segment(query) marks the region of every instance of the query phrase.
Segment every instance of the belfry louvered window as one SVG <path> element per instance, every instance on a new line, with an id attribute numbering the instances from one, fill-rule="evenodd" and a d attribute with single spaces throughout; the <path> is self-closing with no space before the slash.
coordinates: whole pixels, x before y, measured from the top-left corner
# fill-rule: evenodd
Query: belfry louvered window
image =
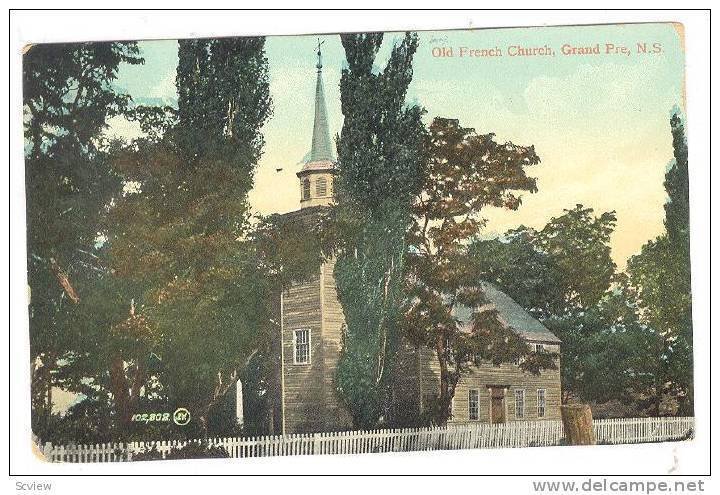
<path id="1" fill-rule="evenodd" d="M 323 197 L 327 195 L 327 181 L 325 177 L 319 177 L 316 181 L 315 187 L 316 191 L 316 196 L 319 197 Z"/>
<path id="2" fill-rule="evenodd" d="M 311 193 L 310 184 L 310 180 L 307 178 L 302 180 L 302 200 L 306 200 L 310 199 L 310 191 Z"/>

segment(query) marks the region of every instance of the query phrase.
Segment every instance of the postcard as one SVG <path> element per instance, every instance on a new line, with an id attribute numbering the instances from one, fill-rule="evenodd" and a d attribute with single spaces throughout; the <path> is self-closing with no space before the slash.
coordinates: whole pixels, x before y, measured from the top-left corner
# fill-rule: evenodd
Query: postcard
<path id="1" fill-rule="evenodd" d="M 629 24 L 137 41 L 78 42 L 29 45 L 23 54 L 23 105 L 33 442 L 39 456 L 50 462 L 103 462 L 193 458 L 339 454 L 684 441 L 694 437 L 693 346 L 683 25 L 674 23 Z"/>

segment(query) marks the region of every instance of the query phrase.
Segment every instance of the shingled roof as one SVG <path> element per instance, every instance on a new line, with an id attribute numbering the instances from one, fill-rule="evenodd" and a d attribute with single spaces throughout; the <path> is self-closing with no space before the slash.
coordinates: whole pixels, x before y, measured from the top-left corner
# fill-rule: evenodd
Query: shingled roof
<path id="1" fill-rule="evenodd" d="M 552 343 L 561 343 L 560 339 L 556 336 L 540 322 L 532 316 L 510 297 L 494 285 L 487 282 L 481 282 L 481 286 L 488 301 L 488 309 L 495 309 L 500 320 L 506 327 L 510 328 L 529 341 Z M 460 322 L 461 326 L 470 327 L 472 318 L 473 309 L 462 305 L 456 305 L 453 310 L 453 316 Z"/>

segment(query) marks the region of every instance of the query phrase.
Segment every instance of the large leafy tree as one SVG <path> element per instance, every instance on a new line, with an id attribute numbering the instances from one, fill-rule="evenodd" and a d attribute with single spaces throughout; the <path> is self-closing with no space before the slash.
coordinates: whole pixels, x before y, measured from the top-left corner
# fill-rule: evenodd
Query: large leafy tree
<path id="1" fill-rule="evenodd" d="M 662 338 L 661 351 L 655 356 L 663 366 L 654 386 L 655 413 L 659 414 L 663 396 L 672 396 L 677 399 L 680 413 L 693 414 L 692 310 L 690 268 L 688 153 L 682 118 L 677 112 L 670 120 L 674 152 L 674 161 L 666 174 L 665 187 L 668 194 L 668 200 L 665 206 L 665 233 L 644 245 L 640 253 L 629 260 L 628 269 L 630 280 L 637 292 L 642 321 L 654 329 Z"/>
<path id="2" fill-rule="evenodd" d="M 389 368 L 398 333 L 395 323 L 397 319 L 405 268 L 406 233 L 411 223 L 411 204 L 422 187 L 425 131 L 421 120 L 422 108 L 404 103 L 412 75 L 412 61 L 419 41 L 416 34 L 407 32 L 402 41 L 394 46 L 384 70 L 374 68 L 375 58 L 383 40 L 382 33 L 341 35 L 341 40 L 346 53 L 347 66 L 342 72 L 340 87 L 344 124 L 338 141 L 337 218 L 341 243 L 335 269 L 338 292 L 346 320 L 344 345 L 337 372 L 338 391 L 348 406 L 356 427 L 367 428 L 375 426 L 386 408 Z"/>
<path id="3" fill-rule="evenodd" d="M 207 435 L 210 411 L 220 404 L 256 351 L 264 345 L 272 319 L 269 281 L 260 270 L 261 262 L 255 243 L 250 239 L 250 213 L 247 198 L 263 142 L 259 130 L 272 113 L 263 38 L 184 41 L 179 42 L 178 91 L 180 97 L 176 124 L 158 140 L 146 139 L 125 148 L 114 163 L 116 169 L 135 190 L 119 198 L 108 214 L 107 231 L 110 273 L 135 287 L 135 318 L 143 317 L 147 323 L 140 343 L 127 328 L 125 344 L 118 347 L 126 371 L 131 361 L 136 371 L 143 371 L 142 361 L 155 355 L 160 362 L 155 377 L 143 372 L 142 381 L 159 380 L 165 400 L 173 407 L 186 407 L 198 421 L 200 432 Z M 119 389 L 126 390 L 137 379 L 118 372 Z M 162 125 L 167 119 L 155 119 Z"/>
<path id="4" fill-rule="evenodd" d="M 526 370 L 537 373 L 542 367 L 554 367 L 553 356 L 531 353 L 529 347 L 516 333 L 500 324 L 495 311 L 479 309 L 485 302 L 481 280 L 467 247 L 470 240 L 479 234 L 486 221 L 482 218 L 483 209 L 490 206 L 516 210 L 521 203 L 520 192 L 536 192 L 536 179 L 526 176 L 526 168 L 540 162 L 533 147 L 519 146 L 512 143 L 496 143 L 493 134 L 479 135 L 472 129 L 462 127 L 457 120 L 437 118 L 431 123 L 428 144 L 429 163 L 422 189 L 413 203 L 413 221 L 408 236 L 409 251 L 408 258 L 407 296 L 403 325 L 412 343 L 427 346 L 435 352 L 440 366 L 440 382 L 434 420 L 442 425 L 450 418 L 450 406 L 458 380 L 469 366 L 480 361 L 489 361 L 495 364 L 512 361 L 521 356 L 527 356 L 522 365 Z M 469 326 L 458 318 L 456 314 L 461 307 L 471 308 L 472 320 Z"/>
<path id="5" fill-rule="evenodd" d="M 81 321 L 79 307 L 86 295 L 81 286 L 97 268 L 94 246 L 98 228 L 98 217 L 104 206 L 120 187 L 119 177 L 111 171 L 108 161 L 108 149 L 102 135 L 109 118 L 127 112 L 129 96 L 118 92 L 113 86 L 120 64 L 139 64 L 143 62 L 135 43 L 106 43 L 47 44 L 31 46 L 23 58 L 23 99 L 25 139 L 28 257 L 28 280 L 31 292 L 30 311 L 30 346 L 33 375 L 33 425 L 41 429 L 49 417 L 53 403 L 52 388 L 68 378 L 69 370 L 85 354 L 92 341 L 78 331 Z M 64 377 L 58 375 L 62 366 Z"/>
<path id="6" fill-rule="evenodd" d="M 596 217 L 593 209 L 577 204 L 574 208 L 564 210 L 562 215 L 552 218 L 543 229 L 539 230 L 523 226 L 506 232 L 502 238 L 476 241 L 470 249 L 485 277 L 501 286 L 520 304 L 539 318 L 569 314 L 592 307 L 602 298 L 610 285 L 616 268 L 611 256 L 610 239 L 616 223 L 615 212 L 604 212 Z"/>
<path id="7" fill-rule="evenodd" d="M 615 265 L 610 255 L 610 239 L 616 220 L 614 212 L 606 212 L 596 216 L 593 209 L 578 205 L 557 217 L 553 217 L 543 229 L 539 230 L 523 226 L 508 232 L 501 238 L 477 241 L 470 248 L 476 266 L 484 279 L 494 282 L 527 310 L 538 318 L 562 340 L 562 361 L 563 399 L 580 398 L 587 400 L 604 400 L 605 392 L 594 392 L 593 376 L 601 372 L 603 363 L 621 364 L 620 360 L 599 359 L 598 354 L 609 348 L 611 336 L 620 332 L 610 331 L 613 326 L 619 329 L 638 329 L 637 322 L 624 312 L 619 312 L 618 294 L 609 292 L 615 280 Z M 620 285 L 616 284 L 612 290 L 620 290 Z"/>
<path id="8" fill-rule="evenodd" d="M 660 350 L 661 340 L 655 331 L 640 321 L 635 295 L 624 274 L 618 274 L 610 288 L 596 305 L 561 316 L 551 316 L 543 322 L 563 339 L 562 350 L 562 367 L 563 401 L 582 400 L 597 403 L 617 401 L 627 406 L 645 408 L 645 403 L 642 399 L 653 386 L 660 369 L 658 357 Z"/>

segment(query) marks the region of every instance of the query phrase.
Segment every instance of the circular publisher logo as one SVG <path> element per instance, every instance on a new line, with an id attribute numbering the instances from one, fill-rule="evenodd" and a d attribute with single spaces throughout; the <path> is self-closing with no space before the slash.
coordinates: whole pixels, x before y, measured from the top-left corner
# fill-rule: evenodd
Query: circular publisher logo
<path id="1" fill-rule="evenodd" d="M 173 420 L 176 425 L 182 426 L 187 425 L 190 421 L 191 417 L 189 411 L 184 408 L 177 408 L 173 414 Z"/>

